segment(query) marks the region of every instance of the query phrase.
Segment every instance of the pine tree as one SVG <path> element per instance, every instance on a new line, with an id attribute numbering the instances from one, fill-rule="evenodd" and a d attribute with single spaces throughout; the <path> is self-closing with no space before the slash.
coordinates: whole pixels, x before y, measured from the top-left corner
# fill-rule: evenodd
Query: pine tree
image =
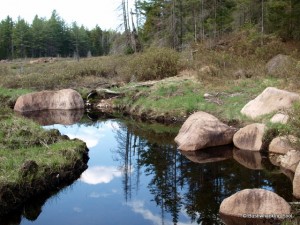
<path id="1" fill-rule="evenodd" d="M 1 21 L 0 26 L 0 59 L 12 59 L 13 57 L 13 28 L 14 24 L 12 20 L 8 15 L 6 19 Z"/>

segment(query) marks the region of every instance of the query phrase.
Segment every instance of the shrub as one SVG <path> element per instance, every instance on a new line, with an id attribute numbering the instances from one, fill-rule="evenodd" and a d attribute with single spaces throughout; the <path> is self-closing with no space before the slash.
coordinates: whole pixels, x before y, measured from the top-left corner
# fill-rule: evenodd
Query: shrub
<path id="1" fill-rule="evenodd" d="M 178 69 L 179 53 L 171 49 L 163 48 L 151 48 L 142 53 L 134 54 L 130 61 L 128 61 L 127 68 L 123 69 L 124 73 L 122 75 L 128 79 L 130 77 L 131 79 L 134 78 L 139 81 L 155 80 L 173 76 L 177 75 Z"/>

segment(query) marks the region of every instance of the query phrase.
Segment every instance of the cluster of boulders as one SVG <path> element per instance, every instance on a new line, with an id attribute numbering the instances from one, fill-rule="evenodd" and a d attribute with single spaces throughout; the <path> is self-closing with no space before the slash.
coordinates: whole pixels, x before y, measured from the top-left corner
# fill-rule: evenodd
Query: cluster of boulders
<path id="1" fill-rule="evenodd" d="M 233 157 L 246 167 L 254 169 L 262 169 L 260 164 L 261 156 L 259 152 L 265 148 L 264 137 L 268 129 L 267 125 L 263 123 L 253 123 L 239 129 L 226 125 L 210 114 L 203 112 L 196 112 L 188 118 L 181 128 L 175 139 L 179 149 L 186 155 L 191 158 L 190 153 L 186 154 L 186 152 L 196 152 L 206 150 L 210 147 L 225 145 L 233 143 L 236 149 L 233 152 Z M 251 190 L 246 190 L 239 192 L 223 201 L 220 208 L 220 214 L 241 217 L 246 214 L 267 214 L 286 215 L 290 214 L 290 207 L 284 200 L 276 194 L 265 190 L 255 189 Z M 282 113 L 289 110 L 295 102 L 300 101 L 299 94 L 277 89 L 273 87 L 268 87 L 261 94 L 244 106 L 240 113 L 255 120 L 257 120 L 267 114 L 275 113 L 275 115 L 271 120 L 271 122 L 286 124 L 289 115 Z M 281 167 L 283 172 L 289 175 L 293 182 L 293 194 L 296 198 L 300 198 L 300 152 L 293 147 L 293 142 L 297 141 L 296 137 L 289 135 L 290 136 L 277 137 L 273 139 L 268 147 L 271 162 Z"/>

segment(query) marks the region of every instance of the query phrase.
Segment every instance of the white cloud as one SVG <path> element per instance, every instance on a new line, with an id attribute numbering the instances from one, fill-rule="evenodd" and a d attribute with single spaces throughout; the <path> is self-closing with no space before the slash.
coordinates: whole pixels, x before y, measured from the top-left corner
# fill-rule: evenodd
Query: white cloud
<path id="1" fill-rule="evenodd" d="M 119 170 L 115 167 L 95 166 L 97 167 L 92 167 L 87 169 L 81 176 L 80 180 L 85 183 L 93 185 L 95 185 L 103 183 L 110 183 L 114 178 L 121 177 L 122 175 L 122 171 Z"/>

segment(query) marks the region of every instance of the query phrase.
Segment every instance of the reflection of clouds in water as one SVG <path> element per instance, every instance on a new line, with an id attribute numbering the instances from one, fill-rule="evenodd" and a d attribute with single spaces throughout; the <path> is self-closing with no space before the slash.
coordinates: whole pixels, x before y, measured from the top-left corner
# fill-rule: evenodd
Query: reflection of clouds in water
<path id="1" fill-rule="evenodd" d="M 117 193 L 117 190 L 113 189 L 112 191 L 111 189 L 111 193 L 102 193 L 94 192 L 90 193 L 88 197 L 93 198 L 105 198 Z"/>
<path id="2" fill-rule="evenodd" d="M 119 130 L 120 126 L 118 122 L 114 121 L 108 121 L 104 123 L 103 122 L 99 123 L 100 126 L 95 125 L 93 126 L 86 126 L 82 124 L 80 125 L 76 124 L 72 125 L 63 125 L 55 124 L 57 125 L 44 126 L 45 129 L 56 129 L 60 130 L 61 133 L 66 135 L 70 138 L 72 139 L 77 138 L 85 142 L 86 143 L 88 148 L 90 148 L 94 147 L 99 143 L 100 139 L 104 137 L 105 136 L 105 132 L 109 130 Z"/>
<path id="3" fill-rule="evenodd" d="M 111 130 L 119 130 L 120 128 L 120 127 L 119 123 L 110 121 L 106 123 L 105 122 L 105 127 Z"/>
<path id="4" fill-rule="evenodd" d="M 115 167 L 95 166 L 97 167 L 92 167 L 87 169 L 81 176 L 80 180 L 85 183 L 93 185 L 104 183 L 108 183 L 112 181 L 113 179 L 117 177 L 121 177 L 122 173 L 123 172 L 119 170 Z"/>
<path id="5" fill-rule="evenodd" d="M 77 138 L 85 142 L 86 143 L 88 148 L 91 148 L 96 146 L 99 142 L 102 137 L 104 137 L 104 133 L 103 135 L 104 130 L 98 130 L 97 128 L 93 127 L 81 127 L 77 130 L 73 130 L 76 132 L 68 131 L 68 133 L 66 135 L 72 139 Z"/>
<path id="6" fill-rule="evenodd" d="M 112 194 L 105 193 L 101 193 L 93 192 L 88 196 L 91 198 L 99 198 L 103 197 L 104 198 L 109 196 Z"/>
<path id="7" fill-rule="evenodd" d="M 88 148 L 91 148 L 97 146 L 99 142 L 105 135 L 104 133 L 108 130 L 116 130 L 120 129 L 120 126 L 118 122 L 110 121 L 103 123 L 103 126 L 92 126 L 74 125 L 68 126 L 58 125 L 46 126 L 43 128 L 48 129 L 59 129 L 61 133 L 66 135 L 70 138 L 72 139 L 77 138 L 85 142 L 86 143 Z M 66 128 L 67 127 L 72 127 L 72 129 Z"/>
<path id="8" fill-rule="evenodd" d="M 142 215 L 144 219 L 152 221 L 154 225 L 160 225 L 162 224 L 162 220 L 161 215 L 157 215 L 153 214 L 150 210 L 146 209 L 145 210 L 144 202 L 142 201 L 137 201 L 133 201 L 125 204 L 132 208 L 133 213 L 134 212 Z M 188 222 L 189 223 L 178 222 L 177 225 L 194 225 L 198 224 L 196 222 L 192 223 Z M 164 224 L 167 225 L 171 225 L 175 224 L 171 221 L 164 221 L 163 225 Z"/>
<path id="9" fill-rule="evenodd" d="M 74 207 L 73 210 L 74 211 L 78 213 L 81 213 L 83 210 L 82 209 L 78 207 Z"/>

